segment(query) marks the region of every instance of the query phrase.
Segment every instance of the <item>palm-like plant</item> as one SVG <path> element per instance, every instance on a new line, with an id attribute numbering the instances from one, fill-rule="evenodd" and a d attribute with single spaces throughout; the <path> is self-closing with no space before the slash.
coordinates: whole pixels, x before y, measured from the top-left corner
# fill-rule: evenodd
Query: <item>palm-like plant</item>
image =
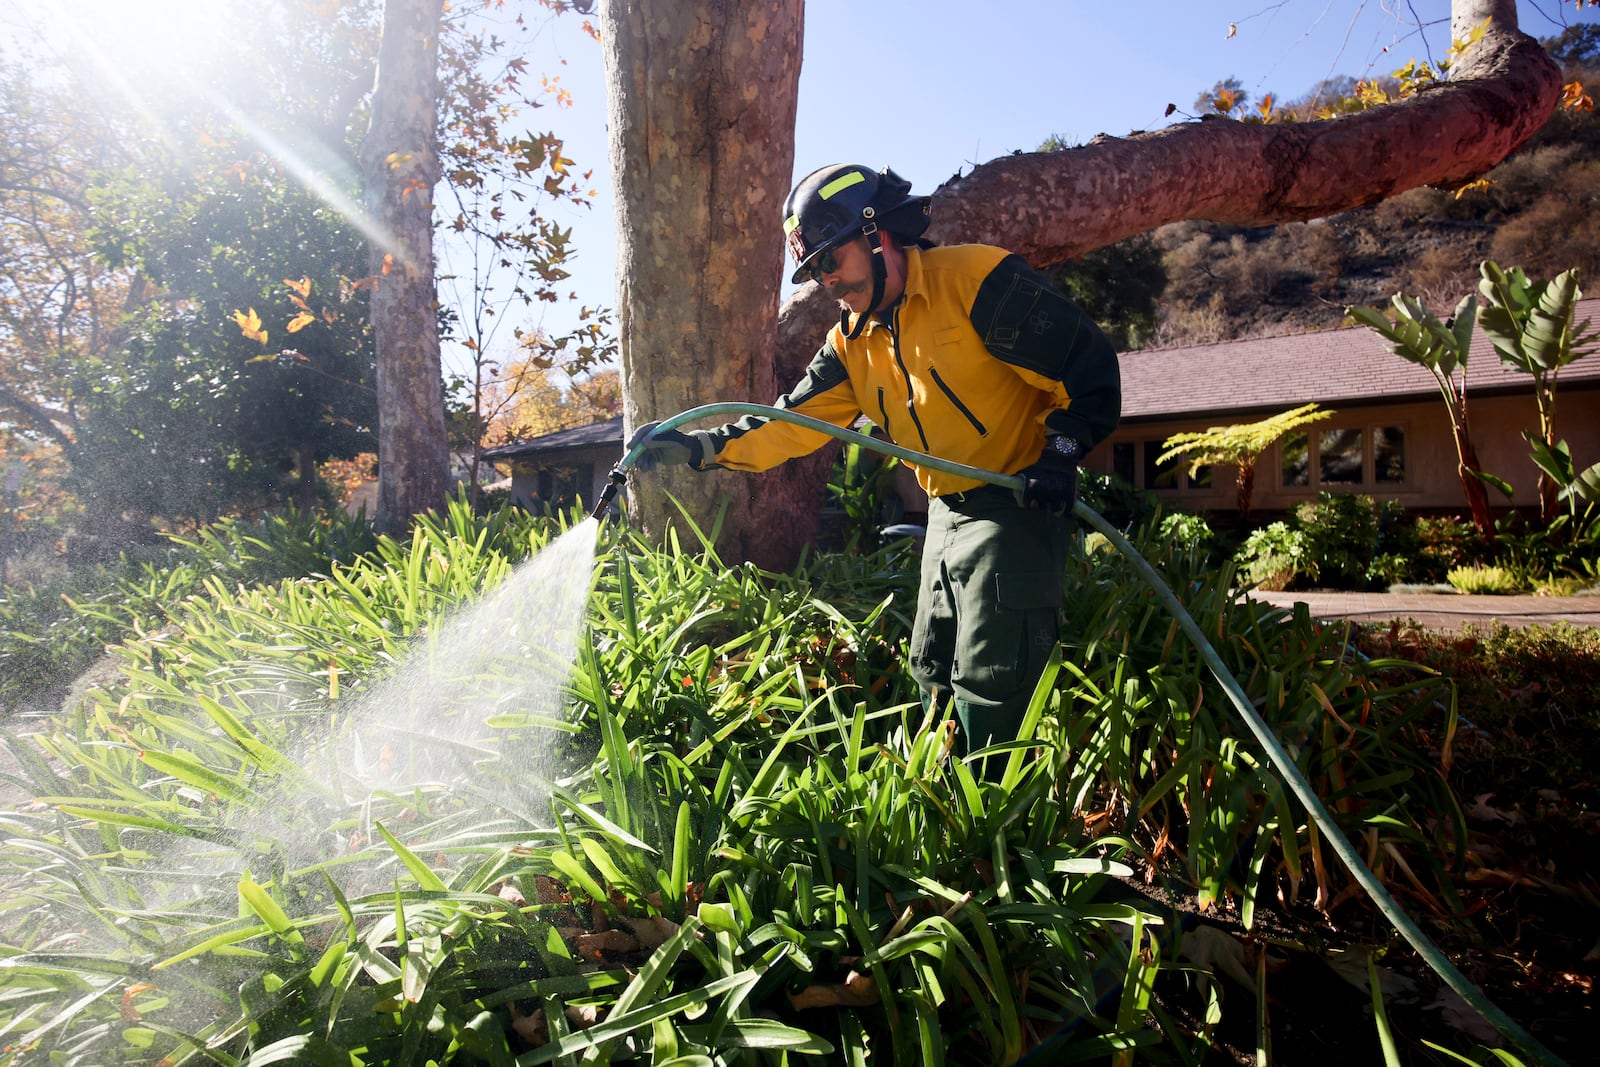
<path id="1" fill-rule="evenodd" d="M 1575 470 L 1566 442 L 1557 440 L 1554 419 L 1555 391 L 1560 369 L 1600 347 L 1600 336 L 1591 331 L 1589 320 L 1574 324 L 1576 304 L 1582 296 L 1577 268 L 1570 269 L 1543 283 L 1531 282 L 1520 267 L 1505 271 L 1491 260 L 1481 263 L 1480 291 L 1486 301 L 1478 318 L 1503 362 L 1534 376 L 1539 416 L 1538 434 L 1524 431 L 1540 471 L 1541 518 L 1547 525 L 1555 520 L 1562 495 L 1575 510 L 1578 495 L 1590 500 L 1600 499 L 1600 462 L 1582 471 Z"/>
<path id="2" fill-rule="evenodd" d="M 1486 542 L 1493 540 L 1494 530 L 1485 484 L 1492 484 L 1510 496 L 1510 486 L 1482 469 L 1471 440 L 1467 409 L 1466 378 L 1472 330 L 1477 317 L 1477 298 L 1470 294 L 1461 300 L 1449 321 L 1440 321 L 1419 299 L 1398 292 L 1392 298 L 1393 320 L 1370 308 L 1347 308 L 1347 315 L 1384 337 L 1391 352 L 1428 369 L 1436 381 L 1448 411 L 1458 458 L 1458 471 L 1476 529 Z"/>
<path id="3" fill-rule="evenodd" d="M 1286 433 L 1331 416 L 1335 412 L 1318 410 L 1318 404 L 1310 403 L 1256 422 L 1208 428 L 1202 432 L 1179 433 L 1166 438 L 1159 464 L 1183 457 L 1190 463 L 1189 473 L 1192 478 L 1203 466 L 1217 464 L 1231 465 L 1237 468 L 1237 502 L 1241 519 L 1248 519 L 1253 492 L 1255 466 L 1261 454 Z"/>

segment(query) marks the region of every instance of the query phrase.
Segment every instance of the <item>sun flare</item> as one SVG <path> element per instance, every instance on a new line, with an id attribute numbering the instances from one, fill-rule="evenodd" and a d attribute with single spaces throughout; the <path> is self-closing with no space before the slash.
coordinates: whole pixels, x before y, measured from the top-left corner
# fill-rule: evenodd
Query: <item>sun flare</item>
<path id="1" fill-rule="evenodd" d="M 228 47 L 239 31 L 229 26 L 239 9 L 219 0 L 62 0 L 48 5 L 40 4 L 31 16 L 39 35 L 50 47 L 96 70 L 98 82 L 119 93 L 158 83 L 180 82 L 208 61 L 215 62 L 217 51 Z"/>

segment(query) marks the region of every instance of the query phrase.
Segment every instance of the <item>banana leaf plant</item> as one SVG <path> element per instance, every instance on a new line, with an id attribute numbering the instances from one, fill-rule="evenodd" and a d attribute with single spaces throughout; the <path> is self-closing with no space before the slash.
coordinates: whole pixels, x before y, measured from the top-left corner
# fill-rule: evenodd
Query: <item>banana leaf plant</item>
<path id="1" fill-rule="evenodd" d="M 1554 418 L 1555 394 L 1560 369 L 1600 348 L 1600 335 L 1591 329 L 1590 320 L 1574 323 L 1576 306 L 1582 295 L 1578 268 L 1570 269 L 1545 282 L 1532 282 L 1519 266 L 1506 271 L 1490 260 L 1480 264 L 1480 290 L 1485 302 L 1478 319 L 1503 362 L 1534 377 L 1539 416 L 1538 432 L 1524 432 L 1540 470 L 1541 519 L 1547 524 L 1554 521 L 1563 500 L 1575 517 L 1578 497 L 1591 502 L 1600 498 L 1600 462 L 1581 470 L 1574 465 L 1565 441 L 1557 440 Z"/>
<path id="2" fill-rule="evenodd" d="M 1485 542 L 1493 541 L 1494 531 L 1485 485 L 1493 485 L 1509 497 L 1512 490 L 1507 483 L 1483 470 L 1471 440 L 1467 408 L 1466 377 L 1473 326 L 1478 316 L 1478 299 L 1471 293 L 1460 301 L 1450 319 L 1442 322 L 1417 298 L 1398 293 L 1392 297 L 1393 319 L 1371 308 L 1347 308 L 1347 315 L 1382 336 L 1389 351 L 1428 369 L 1436 381 L 1447 408 L 1458 457 L 1458 470 L 1475 527 Z"/>

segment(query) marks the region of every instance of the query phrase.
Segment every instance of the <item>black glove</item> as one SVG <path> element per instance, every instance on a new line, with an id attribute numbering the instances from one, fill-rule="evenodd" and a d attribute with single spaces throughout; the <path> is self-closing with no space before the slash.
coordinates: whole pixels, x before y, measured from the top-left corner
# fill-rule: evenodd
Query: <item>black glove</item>
<path id="1" fill-rule="evenodd" d="M 673 430 L 657 431 L 658 422 L 652 422 L 640 427 L 628 442 L 627 451 L 631 451 L 642 442 L 644 447 L 633 464 L 634 469 L 640 472 L 650 472 L 658 467 L 686 464 L 699 471 L 707 457 L 715 455 L 715 447 L 708 432 L 702 431 L 683 433 Z"/>
<path id="2" fill-rule="evenodd" d="M 1026 508 L 1070 512 L 1077 497 L 1078 479 L 1078 462 L 1084 451 L 1075 439 L 1060 435 L 1048 436 L 1044 448 L 1037 462 L 1019 472 L 1024 484 L 1018 495 L 1020 503 Z"/>

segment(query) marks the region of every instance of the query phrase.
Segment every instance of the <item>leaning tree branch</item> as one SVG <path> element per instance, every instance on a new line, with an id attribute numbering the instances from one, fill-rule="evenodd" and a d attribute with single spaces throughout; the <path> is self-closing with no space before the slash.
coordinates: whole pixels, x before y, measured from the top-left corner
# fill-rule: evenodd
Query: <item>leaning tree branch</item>
<path id="1" fill-rule="evenodd" d="M 1420 186 L 1457 187 L 1484 174 L 1520 146 L 1549 119 L 1561 97 L 1560 71 L 1535 40 L 1517 31 L 1512 0 L 1456 4 L 1457 33 L 1493 14 L 1488 34 L 1456 64 L 1451 80 L 1409 98 L 1357 114 L 1306 123 L 1258 124 L 1216 118 L 1121 138 L 1101 137 L 1082 148 L 1002 157 L 944 185 L 934 195 L 932 237 L 943 242 L 980 241 L 1012 249 L 1040 266 L 1058 264 L 1100 246 L 1179 220 L 1202 219 L 1233 225 L 1264 225 L 1312 219 L 1370 205 Z"/>
<path id="2" fill-rule="evenodd" d="M 1528 140 L 1553 114 L 1561 95 L 1560 71 L 1536 41 L 1517 30 L 1515 0 L 1454 0 L 1452 29 L 1459 38 L 1489 18 L 1489 30 L 1475 47 L 1457 60 L 1449 81 L 1401 101 L 1356 114 L 1305 123 L 1259 124 L 1212 118 L 1120 138 L 1103 135 L 1080 148 L 1003 156 L 941 186 L 934 194 L 932 238 L 943 243 L 975 241 L 1012 249 L 1040 267 L 1055 265 L 1099 247 L 1172 222 L 1199 218 L 1234 225 L 1265 225 L 1311 219 L 1366 206 L 1421 186 L 1457 187 L 1484 174 Z M 823 299 L 815 287 L 806 286 L 793 301 Z"/>

